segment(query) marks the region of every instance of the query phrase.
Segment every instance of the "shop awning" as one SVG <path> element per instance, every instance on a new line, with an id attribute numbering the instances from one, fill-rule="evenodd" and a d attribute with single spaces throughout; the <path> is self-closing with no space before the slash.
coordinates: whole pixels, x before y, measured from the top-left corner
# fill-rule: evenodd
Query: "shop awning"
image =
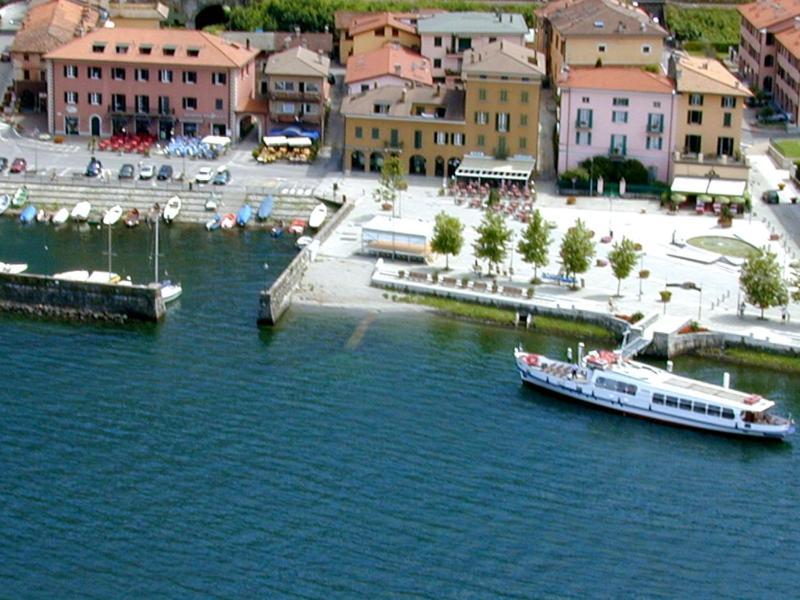
<path id="1" fill-rule="evenodd" d="M 288 139 L 284 136 L 264 136 L 262 142 L 267 146 L 277 146 L 286 145 Z"/>
<path id="2" fill-rule="evenodd" d="M 535 159 L 517 159 L 499 160 L 487 157 L 465 156 L 455 172 L 455 177 L 466 177 L 483 179 L 512 180 L 524 182 L 529 180 L 535 167 Z"/>
<path id="3" fill-rule="evenodd" d="M 709 178 L 679 177 L 675 177 L 671 186 L 671 191 L 686 194 L 706 194 L 708 186 Z"/>
<path id="4" fill-rule="evenodd" d="M 312 145 L 311 139 L 307 137 L 297 137 L 293 138 L 288 138 L 287 142 L 289 147 L 308 147 Z"/>
<path id="5" fill-rule="evenodd" d="M 321 137 L 318 131 L 303 129 L 296 126 L 284 127 L 274 128 L 269 131 L 269 135 L 274 136 L 299 137 L 307 137 L 313 140 Z"/>
<path id="6" fill-rule="evenodd" d="M 700 194 L 712 196 L 743 197 L 748 182 L 740 180 L 733 180 L 716 178 L 696 177 L 675 177 L 671 186 L 672 193 L 695 194 Z"/>
<path id="7" fill-rule="evenodd" d="M 209 145 L 222 146 L 226 146 L 230 145 L 231 141 L 230 137 L 222 136 L 218 136 L 210 135 L 203 138 L 202 142 Z"/>
<path id="8" fill-rule="evenodd" d="M 710 180 L 708 187 L 708 193 L 712 195 L 728 196 L 733 197 L 742 197 L 746 188 L 746 181 L 719 179 L 715 178 Z"/>

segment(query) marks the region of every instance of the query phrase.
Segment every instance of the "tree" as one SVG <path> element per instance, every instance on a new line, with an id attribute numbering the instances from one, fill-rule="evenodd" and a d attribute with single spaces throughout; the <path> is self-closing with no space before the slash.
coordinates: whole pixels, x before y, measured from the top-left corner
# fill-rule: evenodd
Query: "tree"
<path id="1" fill-rule="evenodd" d="M 379 184 L 374 193 L 376 201 L 381 202 L 389 202 L 393 203 L 397 200 L 399 191 L 406 188 L 406 184 L 399 157 L 395 156 L 387 156 L 383 162 Z"/>
<path id="2" fill-rule="evenodd" d="M 582 220 L 578 219 L 575 225 L 568 230 L 563 238 L 560 250 L 560 255 L 565 274 L 569 277 L 575 277 L 576 274 L 586 272 L 590 266 L 590 262 L 595 254 L 595 250 L 591 232 L 587 230 Z"/>
<path id="3" fill-rule="evenodd" d="M 549 263 L 548 248 L 551 242 L 550 231 L 539 210 L 537 208 L 533 213 L 532 218 L 524 232 L 517 248 L 523 261 L 534 266 L 534 282 L 538 281 L 538 268 L 545 266 Z"/>
<path id="4" fill-rule="evenodd" d="M 791 296 L 792 300 L 796 301 L 796 302 L 800 301 L 800 261 L 796 261 L 791 264 L 791 270 L 792 274 L 788 285 L 792 287 Z"/>
<path id="5" fill-rule="evenodd" d="M 436 217 L 431 247 L 434 252 L 445 254 L 446 260 L 446 270 L 449 270 L 449 256 L 459 254 L 462 248 L 464 239 L 462 234 L 464 227 L 457 217 L 451 216 L 442 211 Z"/>
<path id="6" fill-rule="evenodd" d="M 621 242 L 615 243 L 608 255 L 609 263 L 615 276 L 618 280 L 617 297 L 620 293 L 621 281 L 629 276 L 636 264 L 637 258 L 635 243 L 624 236 Z"/>
<path id="7" fill-rule="evenodd" d="M 473 246 L 476 258 L 488 260 L 489 266 L 490 275 L 494 266 L 495 270 L 499 264 L 505 259 L 507 251 L 507 246 L 512 234 L 506 225 L 503 216 L 497 213 L 486 213 L 480 225 L 475 229 L 478 234 L 478 239 L 474 242 Z"/>
<path id="8" fill-rule="evenodd" d="M 764 319 L 764 310 L 768 308 L 787 304 L 789 297 L 786 284 L 783 280 L 781 271 L 776 254 L 765 247 L 749 257 L 741 268 L 740 283 L 748 303 L 758 306 L 761 310 L 761 318 Z"/>

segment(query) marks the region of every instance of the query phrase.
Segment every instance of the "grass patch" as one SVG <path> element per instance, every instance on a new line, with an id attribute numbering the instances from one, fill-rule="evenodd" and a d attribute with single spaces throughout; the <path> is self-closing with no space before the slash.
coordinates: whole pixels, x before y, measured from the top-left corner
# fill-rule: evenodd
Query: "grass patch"
<path id="1" fill-rule="evenodd" d="M 515 312 L 511 310 L 487 305 L 466 302 L 433 296 L 413 295 L 398 296 L 398 301 L 430 307 L 452 316 L 480 322 L 510 326 L 514 326 Z M 598 340 L 616 341 L 617 337 L 612 331 L 595 324 L 570 319 L 541 315 L 535 315 L 534 320 L 534 327 L 537 332 L 549 333 Z"/>
<path id="2" fill-rule="evenodd" d="M 800 361 L 797 356 L 777 354 L 739 346 L 734 346 L 719 350 L 704 350 L 697 353 L 702 356 L 716 359 L 727 363 L 751 366 L 778 371 L 796 373 L 800 373 Z"/>
<path id="3" fill-rule="evenodd" d="M 687 243 L 692 246 L 727 256 L 742 258 L 747 258 L 758 253 L 757 248 L 741 240 L 735 238 L 722 236 L 698 236 L 687 240 Z"/>
<path id="4" fill-rule="evenodd" d="M 784 139 L 773 141 L 773 144 L 785 158 L 800 159 L 800 139 Z"/>

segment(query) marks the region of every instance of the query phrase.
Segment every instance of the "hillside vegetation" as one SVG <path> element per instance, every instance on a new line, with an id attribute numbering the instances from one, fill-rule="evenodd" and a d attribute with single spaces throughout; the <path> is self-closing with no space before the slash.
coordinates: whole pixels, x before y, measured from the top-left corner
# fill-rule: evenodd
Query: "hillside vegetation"
<path id="1" fill-rule="evenodd" d="M 696 8 L 686 8 L 674 5 L 666 5 L 666 26 L 675 36 L 679 40 L 683 42 L 704 42 L 710 44 L 718 51 L 725 52 L 728 46 L 739 44 L 740 14 L 733 8 L 710 7 Z"/>

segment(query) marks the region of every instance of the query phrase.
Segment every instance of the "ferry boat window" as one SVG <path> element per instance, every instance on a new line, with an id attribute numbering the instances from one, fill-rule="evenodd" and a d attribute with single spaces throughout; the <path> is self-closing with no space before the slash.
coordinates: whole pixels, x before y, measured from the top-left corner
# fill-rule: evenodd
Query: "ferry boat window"
<path id="1" fill-rule="evenodd" d="M 680 401 L 680 405 L 679 407 L 684 410 L 687 410 L 691 411 L 692 407 L 692 402 L 688 400 L 682 399 Z"/>
<path id="2" fill-rule="evenodd" d="M 722 411 L 722 417 L 726 419 L 733 419 L 734 417 L 734 412 L 732 409 L 728 408 L 723 408 Z"/>
<path id="3" fill-rule="evenodd" d="M 637 386 L 636 386 L 632 384 L 622 384 L 624 387 L 623 392 L 629 395 L 636 395 L 637 391 Z"/>
<path id="4" fill-rule="evenodd" d="M 694 402 L 693 407 L 693 411 L 697 413 L 704 414 L 706 413 L 706 406 L 704 403 L 698 402 Z"/>
<path id="5" fill-rule="evenodd" d="M 664 395 L 659 393 L 654 393 L 652 397 L 652 402 L 655 404 L 663 404 L 664 402 Z"/>
<path id="6" fill-rule="evenodd" d="M 709 405 L 708 404 L 707 413 L 710 416 L 719 417 L 720 415 L 721 410 L 719 406 Z"/>
<path id="7" fill-rule="evenodd" d="M 670 407 L 676 408 L 678 404 L 678 399 L 675 397 L 671 396 L 667 396 L 666 399 L 666 405 Z"/>

